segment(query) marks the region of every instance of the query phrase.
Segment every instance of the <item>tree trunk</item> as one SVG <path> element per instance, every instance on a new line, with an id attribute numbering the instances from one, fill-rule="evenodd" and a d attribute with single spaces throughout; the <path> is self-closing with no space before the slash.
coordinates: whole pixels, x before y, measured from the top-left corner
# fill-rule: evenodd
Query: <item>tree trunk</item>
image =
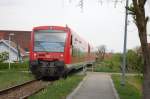
<path id="1" fill-rule="evenodd" d="M 133 2 L 133 7 L 132 11 L 133 13 L 133 17 L 135 20 L 136 25 L 137 25 L 139 36 L 141 44 L 142 52 L 144 60 L 144 69 L 143 74 L 144 78 L 143 87 L 143 99 L 150 99 L 150 51 L 149 46 L 147 40 L 147 23 L 148 19 L 147 21 L 148 18 L 145 17 L 145 9 L 144 7 L 147 0 L 132 0 Z"/>
<path id="2" fill-rule="evenodd" d="M 145 39 L 148 39 L 144 37 L 146 36 L 140 35 L 140 34 L 144 34 L 147 32 L 144 33 L 139 33 L 140 41 L 141 43 L 142 51 L 144 59 L 144 70 L 143 74 L 144 78 L 143 87 L 143 99 L 150 99 L 150 52 L 149 47 L 146 41 L 148 41 Z"/>

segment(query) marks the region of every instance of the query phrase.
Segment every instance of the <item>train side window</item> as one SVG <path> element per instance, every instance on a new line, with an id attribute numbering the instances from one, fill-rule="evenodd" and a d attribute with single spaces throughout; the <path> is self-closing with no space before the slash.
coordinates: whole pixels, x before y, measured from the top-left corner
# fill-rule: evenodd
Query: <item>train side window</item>
<path id="1" fill-rule="evenodd" d="M 73 45 L 72 50 L 72 54 L 74 57 L 77 56 L 77 47 L 76 49 Z"/>
<path id="2" fill-rule="evenodd" d="M 72 46 L 73 45 L 72 36 L 71 34 L 71 38 L 70 45 Z"/>
<path id="3" fill-rule="evenodd" d="M 77 56 L 77 48 L 75 43 L 75 39 L 72 34 L 71 39 L 71 43 L 70 41 L 72 48 L 72 56 L 75 57 Z"/>

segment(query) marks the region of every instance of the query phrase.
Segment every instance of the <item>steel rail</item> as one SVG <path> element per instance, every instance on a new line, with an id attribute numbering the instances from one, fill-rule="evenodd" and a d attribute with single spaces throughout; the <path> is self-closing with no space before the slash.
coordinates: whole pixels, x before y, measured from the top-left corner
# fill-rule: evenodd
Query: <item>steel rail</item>
<path id="1" fill-rule="evenodd" d="M 33 80 L 31 81 L 26 82 L 22 84 L 21 84 L 11 87 L 1 90 L 0 91 L 0 99 L 26 99 L 30 96 L 42 90 L 48 86 L 48 85 L 52 83 L 53 82 L 44 82 L 40 80 Z"/>
<path id="2" fill-rule="evenodd" d="M 20 87 L 31 83 L 36 81 L 38 80 L 30 80 L 32 81 L 28 81 L 22 84 L 17 85 L 10 87 L 9 87 L 5 89 L 0 90 L 0 95 L 7 93 L 12 90 L 14 90 Z"/>

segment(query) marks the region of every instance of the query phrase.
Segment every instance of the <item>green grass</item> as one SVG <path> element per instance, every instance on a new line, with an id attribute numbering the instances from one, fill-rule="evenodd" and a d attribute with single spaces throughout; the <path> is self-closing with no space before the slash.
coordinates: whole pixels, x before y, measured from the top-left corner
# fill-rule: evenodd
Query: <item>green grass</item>
<path id="1" fill-rule="evenodd" d="M 131 85 L 132 85 L 140 91 L 141 94 L 142 92 L 142 86 L 143 78 L 140 76 L 129 76 L 131 77 L 127 77 L 127 82 Z"/>
<path id="2" fill-rule="evenodd" d="M 34 79 L 34 77 L 32 76 L 33 75 L 27 72 L 19 72 L 15 71 L 11 70 L 13 71 L 1 71 L 0 74 L 0 90 L 3 89 L 13 86 L 19 84 L 23 83 L 32 79 Z"/>
<path id="3" fill-rule="evenodd" d="M 62 80 L 64 79 L 60 80 L 59 80 L 53 83 L 55 84 L 48 86 L 49 87 L 43 90 L 37 94 L 33 96 L 32 96 L 28 99 L 66 99 L 66 97 L 72 90 L 73 92 L 73 90 L 79 83 L 83 78 L 83 76 L 79 76 L 75 75 L 73 76 L 66 78 L 68 79 Z"/>
<path id="4" fill-rule="evenodd" d="M 11 63 L 10 65 L 11 69 L 15 70 L 19 70 L 20 72 L 20 70 L 25 71 L 29 70 L 29 61 L 26 59 L 24 62 L 20 63 Z M 7 63 L 0 63 L 0 71 L 7 70 L 9 69 L 9 64 Z"/>
<path id="5" fill-rule="evenodd" d="M 141 90 L 136 87 L 137 85 L 140 86 L 141 86 L 141 81 L 138 77 L 134 76 L 127 76 L 126 81 L 126 85 L 125 86 L 121 86 L 120 83 L 120 79 L 121 81 L 120 75 L 112 75 L 112 78 L 117 91 L 120 97 L 120 99 L 141 99 L 142 97 Z M 137 84 L 130 83 L 133 82 Z M 137 81 L 139 82 L 136 82 Z"/>
<path id="6" fill-rule="evenodd" d="M 93 70 L 96 72 L 115 72 L 115 71 L 109 68 L 110 67 L 102 66 L 95 66 L 97 67 Z"/>
<path id="7" fill-rule="evenodd" d="M 103 63 L 101 64 L 99 63 L 94 64 L 96 65 L 96 68 L 93 70 L 96 72 L 120 72 L 119 68 L 114 68 L 110 65 Z"/>

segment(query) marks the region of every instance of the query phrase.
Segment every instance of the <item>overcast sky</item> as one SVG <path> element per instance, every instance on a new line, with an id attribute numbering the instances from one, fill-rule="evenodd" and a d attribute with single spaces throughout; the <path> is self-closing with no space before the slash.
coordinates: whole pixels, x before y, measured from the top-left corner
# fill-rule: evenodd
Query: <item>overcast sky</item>
<path id="1" fill-rule="evenodd" d="M 106 45 L 107 49 L 110 51 L 118 52 L 122 52 L 123 51 L 123 47 L 124 25 L 124 3 L 120 4 L 120 2 L 115 8 L 113 3 L 108 2 L 106 2 L 110 0 L 103 0 L 105 1 L 102 5 L 97 1 L 99 0 L 84 0 L 85 2 L 84 6 L 84 10 L 82 13 L 81 10 L 78 6 L 78 1 L 80 0 L 69 0 L 72 1 L 70 4 L 68 0 L 0 0 L 0 30 L 31 30 L 34 26 L 47 25 L 58 25 L 65 26 L 66 24 L 72 29 L 84 38 L 95 46 L 102 45 Z M 135 26 L 132 22 L 132 19 L 129 23 L 128 28 L 128 40 L 127 47 L 128 49 L 133 48 L 140 45 L 138 37 L 137 30 Z M 150 0 L 148 0 L 148 5 L 146 9 L 150 9 Z M 150 35 L 150 24 L 148 24 L 148 32 Z M 147 10 L 147 14 L 149 14 L 150 15 L 149 11 Z"/>

